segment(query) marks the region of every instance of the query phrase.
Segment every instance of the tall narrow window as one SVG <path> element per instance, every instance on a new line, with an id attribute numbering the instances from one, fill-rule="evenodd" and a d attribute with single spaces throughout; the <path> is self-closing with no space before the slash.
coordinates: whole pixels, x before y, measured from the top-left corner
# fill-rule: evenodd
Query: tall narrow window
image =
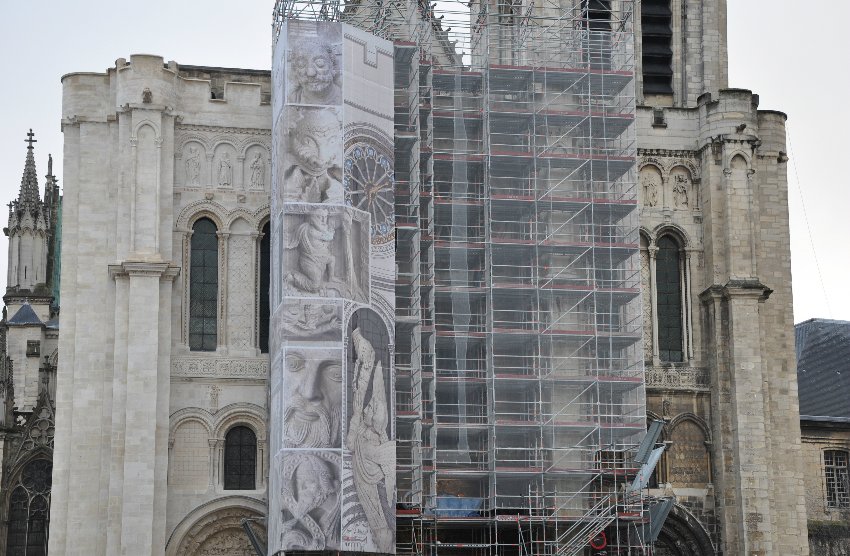
<path id="1" fill-rule="evenodd" d="M 225 437 L 224 472 L 224 490 L 251 490 L 255 489 L 257 443 L 255 434 L 250 428 L 243 426 L 237 426 L 230 429 Z"/>
<path id="2" fill-rule="evenodd" d="M 259 345 L 261 353 L 269 353 L 269 347 L 270 289 L 270 224 L 266 223 L 262 230 L 262 238 L 260 243 L 259 288 Z"/>
<path id="3" fill-rule="evenodd" d="M 683 362 L 682 298 L 679 245 L 669 236 L 664 236 L 657 241 L 656 279 L 657 301 L 656 314 L 658 330 L 659 356 L 660 360 L 666 362 Z"/>
<path id="4" fill-rule="evenodd" d="M 25 556 L 47 554 L 49 500 L 52 477 L 52 463 L 46 460 L 36 460 L 29 463 L 22 472 L 18 484 L 14 489 L 10 498 L 6 550 L 7 556 Z"/>
<path id="5" fill-rule="evenodd" d="M 192 351 L 215 351 L 217 342 L 217 308 L 218 286 L 218 246 L 217 229 L 214 223 L 206 218 L 201 218 L 194 224 L 191 243 L 190 294 L 189 317 L 189 346 Z"/>
<path id="6" fill-rule="evenodd" d="M 848 471 L 848 452 L 840 450 L 828 450 L 824 452 L 824 458 L 826 486 L 827 507 L 832 508 L 846 509 L 850 507 L 850 474 Z"/>
<path id="7" fill-rule="evenodd" d="M 641 4 L 642 58 L 643 90 L 645 94 L 673 94 L 672 83 L 673 74 L 672 65 L 672 13 L 669 0 L 643 0 Z"/>

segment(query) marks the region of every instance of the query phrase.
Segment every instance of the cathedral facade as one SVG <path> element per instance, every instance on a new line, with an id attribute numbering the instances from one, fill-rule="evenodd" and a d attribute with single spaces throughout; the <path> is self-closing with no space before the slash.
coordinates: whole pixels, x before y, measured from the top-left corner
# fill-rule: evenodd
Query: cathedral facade
<path id="1" fill-rule="evenodd" d="M 120 59 L 104 73 L 72 73 L 63 77 L 64 190 L 61 206 L 61 281 L 59 271 L 58 187 L 50 174 L 40 199 L 30 142 L 20 196 L 9 214 L 10 259 L 3 367 L 3 544 L 10 555 L 47 542 L 54 554 L 253 554 L 243 521 L 265 542 L 267 528 L 303 526 L 306 546 L 326 537 L 321 508 L 290 510 L 280 525 L 281 475 L 301 485 L 300 464 L 284 472 L 274 464 L 278 449 L 344 445 L 341 425 L 287 430 L 283 440 L 271 437 L 287 419 L 274 400 L 296 395 L 273 390 L 274 330 L 286 338 L 311 337 L 294 370 L 313 377 L 348 356 L 356 366 L 377 342 L 395 346 L 390 383 L 396 474 L 395 552 L 399 554 L 594 553 L 615 534 L 603 520 L 573 553 L 558 548 L 580 538 L 554 536 L 535 518 L 550 510 L 547 488 L 570 488 L 575 478 L 546 458 L 574 456 L 545 443 L 547 437 L 566 439 L 597 417 L 595 432 L 629 429 L 576 455 L 593 477 L 586 498 L 635 472 L 624 447 L 651 420 L 663 423 L 658 445 L 666 447 L 642 496 L 675 501 L 655 544 L 658 554 L 808 554 L 792 313 L 784 113 L 759 110 L 757 94 L 728 87 L 725 1 L 577 1 L 569 5 L 585 70 L 570 73 L 566 51 L 552 68 L 511 46 L 460 56 L 433 12 L 412 1 L 407 16 L 425 21 L 422 34 L 394 34 L 394 152 L 368 154 L 380 169 L 379 155 L 394 156 L 395 218 L 379 229 L 369 203 L 370 243 L 335 268 L 324 259 L 308 260 L 315 273 L 273 268 L 295 244 L 281 241 L 272 207 L 276 181 L 299 185 L 277 203 L 356 203 L 342 196 L 352 182 L 345 134 L 335 137 L 325 109 L 302 109 L 305 128 L 280 137 L 274 133 L 276 71 L 190 66 L 144 54 Z M 350 315 L 331 302 L 280 303 L 273 281 L 330 298 L 321 282 L 363 264 L 357 253 L 376 253 L 376 236 L 395 242 L 395 330 L 365 339 Z M 323 85 L 293 92 L 286 105 L 335 106 L 347 94 L 339 79 L 342 51 L 315 40 L 313 55 L 300 71 Z M 572 396 L 560 379 L 528 385 L 531 374 L 566 370 L 616 393 L 581 402 L 593 406 L 552 427 L 554 398 Z M 471 9 L 497 17 L 484 42 L 495 46 L 525 38 L 524 3 L 471 4 Z M 347 208 L 324 208 L 324 217 L 288 207 L 308 242 Z M 340 488 L 329 455 L 311 455 L 315 489 L 325 494 Z M 321 398 L 341 387 L 300 378 L 298 396 Z M 542 185 L 587 187 L 569 198 L 535 193 Z M 364 304 L 366 280 L 340 290 L 339 296 Z M 388 53 L 361 46 L 364 69 Z M 389 540 L 374 529 L 363 546 L 386 548 Z M 524 249 L 543 232 L 529 258 L 499 258 Z M 359 223 L 343 218 L 334 230 L 340 238 Z M 337 333 L 353 338 L 349 352 L 331 343 Z M 591 46 L 627 61 L 618 69 Z M 559 516 L 578 510 L 555 495 Z M 302 156 L 302 164 L 272 169 L 288 156 Z M 515 191 L 530 182 L 533 207 Z M 556 335 L 547 351 L 529 344 Z M 336 18 L 361 26 L 349 11 Z M 520 444 L 537 433 L 541 443 Z"/>

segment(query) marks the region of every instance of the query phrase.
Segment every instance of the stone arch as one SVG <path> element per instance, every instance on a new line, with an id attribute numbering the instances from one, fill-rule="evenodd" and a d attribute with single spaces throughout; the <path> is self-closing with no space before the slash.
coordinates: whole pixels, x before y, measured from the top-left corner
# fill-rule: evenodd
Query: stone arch
<path id="1" fill-rule="evenodd" d="M 182 135 L 178 137 L 179 145 L 177 149 L 175 149 L 175 157 L 182 157 L 185 148 L 189 143 L 196 142 L 202 146 L 205 154 L 211 150 L 212 146 L 207 136 L 191 133 L 192 134 Z"/>
<path id="2" fill-rule="evenodd" d="M 224 225 L 227 220 L 228 210 L 221 205 L 215 202 L 207 200 L 202 200 L 191 203 L 182 209 L 176 219 L 176 230 L 187 232 L 191 231 L 193 223 L 197 220 L 204 217 L 210 218 L 216 225 L 220 232 L 226 229 Z"/>
<path id="3" fill-rule="evenodd" d="M 681 414 L 672 420 L 669 427 L 669 448 L 667 452 L 667 481 L 677 487 L 686 488 L 704 488 L 711 480 L 710 462 L 711 458 L 709 447 L 710 439 L 706 423 L 695 414 Z"/>
<path id="4" fill-rule="evenodd" d="M 732 168 L 734 163 L 736 159 L 741 159 L 744 163 L 747 170 L 749 170 L 751 167 L 752 160 L 750 155 L 742 150 L 734 150 L 728 154 L 728 158 L 729 162 L 728 167 Z"/>
<path id="5" fill-rule="evenodd" d="M 143 127 L 148 126 L 150 127 L 154 134 L 155 141 L 161 141 L 161 136 L 158 127 L 152 120 L 146 119 L 141 119 L 133 128 L 130 139 L 132 142 L 138 139 L 139 132 Z"/>
<path id="6" fill-rule="evenodd" d="M 205 174 L 206 156 L 209 151 L 209 147 L 205 139 L 199 136 L 192 136 L 184 139 L 178 150 L 175 151 L 175 174 L 174 179 L 175 183 L 187 187 L 200 187 L 206 185 L 208 173 Z M 190 162 L 189 157 L 193 159 L 192 164 L 195 176 L 190 176 L 190 171 L 188 167 Z M 192 145 L 197 145 L 197 152 L 191 152 L 193 148 Z M 184 158 L 184 153 L 188 147 L 189 151 L 188 155 Z M 195 184 L 189 182 L 197 180 Z"/>
<path id="7" fill-rule="evenodd" d="M 265 224 L 270 221 L 271 208 L 269 204 L 265 204 L 254 211 L 253 215 L 255 220 L 257 223 L 257 230 L 261 231 Z"/>
<path id="8" fill-rule="evenodd" d="M 210 413 L 206 409 L 195 407 L 188 407 L 178 410 L 170 415 L 169 438 L 170 443 L 174 441 L 174 433 L 178 426 L 189 420 L 194 420 L 203 424 L 207 430 L 209 436 L 213 436 L 214 428 Z"/>
<path id="9" fill-rule="evenodd" d="M 675 503 L 660 532 L 653 554 L 660 556 L 714 556 L 716 553 L 711 539 L 703 524 L 686 509 Z"/>
<path id="10" fill-rule="evenodd" d="M 270 148 L 268 144 L 255 138 L 250 138 L 247 140 L 243 141 L 238 150 L 240 156 L 245 157 L 247 156 L 249 150 L 253 147 L 259 147 L 264 150 L 266 155 L 270 157 Z"/>
<path id="11" fill-rule="evenodd" d="M 216 419 L 212 429 L 212 433 L 215 438 L 222 439 L 226 433 L 232 426 L 239 425 L 245 425 L 252 429 L 257 436 L 258 442 L 267 440 L 266 422 L 267 424 L 266 412 L 263 408 L 255 404 L 247 403 L 235 403 L 222 407 L 216 414 Z"/>
<path id="12" fill-rule="evenodd" d="M 692 244 L 691 238 L 685 229 L 673 223 L 664 223 L 656 227 L 651 234 L 652 245 L 654 246 L 660 238 L 666 235 L 673 237 L 682 250 L 689 248 Z"/>
<path id="13" fill-rule="evenodd" d="M 266 504 L 259 500 L 245 496 L 225 496 L 206 503 L 189 512 L 174 529 L 168 540 L 165 552 L 166 556 L 212 556 L 216 555 L 253 556 L 254 552 L 241 526 L 241 519 L 246 518 L 265 518 L 267 510 Z M 266 537 L 265 526 L 261 520 L 252 524 L 261 538 Z"/>
<path id="14" fill-rule="evenodd" d="M 169 437 L 169 463 L 168 482 L 169 486 L 179 490 L 195 492 L 206 492 L 210 484 L 210 426 L 208 420 L 204 418 L 204 410 L 187 411 L 171 425 Z"/>
<path id="15" fill-rule="evenodd" d="M 237 208 L 227 214 L 225 224 L 226 226 L 225 231 L 232 231 L 233 226 L 237 221 L 241 220 L 245 222 L 249 229 L 253 230 L 257 228 L 257 224 L 255 214 L 247 210 L 241 208 Z"/>

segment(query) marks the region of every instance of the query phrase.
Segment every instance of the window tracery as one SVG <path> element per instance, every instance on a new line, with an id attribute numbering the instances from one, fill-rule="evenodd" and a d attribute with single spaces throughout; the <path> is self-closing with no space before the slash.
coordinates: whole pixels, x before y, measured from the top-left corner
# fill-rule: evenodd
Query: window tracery
<path id="1" fill-rule="evenodd" d="M 37 459 L 30 462 L 24 467 L 16 484 L 12 486 L 13 490 L 10 498 L 6 550 L 7 556 L 25 556 L 47 553 L 49 499 L 52 483 L 52 462 L 44 459 Z"/>

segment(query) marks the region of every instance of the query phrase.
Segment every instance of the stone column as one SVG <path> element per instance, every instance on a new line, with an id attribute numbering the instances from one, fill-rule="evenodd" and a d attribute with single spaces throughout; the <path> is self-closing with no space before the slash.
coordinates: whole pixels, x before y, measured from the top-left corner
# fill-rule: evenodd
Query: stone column
<path id="1" fill-rule="evenodd" d="M 652 305 L 652 344 L 653 366 L 660 366 L 660 357 L 658 343 L 658 325 L 657 306 L 656 261 L 658 248 L 653 245 L 648 248 L 649 257 L 650 273 L 651 307 Z"/>

